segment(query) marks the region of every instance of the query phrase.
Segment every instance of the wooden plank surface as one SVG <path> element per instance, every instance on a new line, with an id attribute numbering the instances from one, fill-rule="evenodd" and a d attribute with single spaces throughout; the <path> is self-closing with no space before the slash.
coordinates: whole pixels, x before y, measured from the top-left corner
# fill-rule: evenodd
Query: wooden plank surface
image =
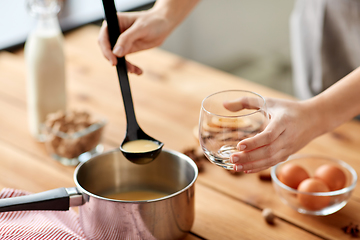
<path id="1" fill-rule="evenodd" d="M 307 216 L 296 212 L 283 204 L 276 195 L 271 183 L 259 181 L 257 174 L 234 176 L 220 168 L 208 163 L 205 167 L 205 172 L 200 174 L 196 186 L 196 217 L 193 231 L 194 235 L 189 235 L 188 239 L 204 238 L 209 239 L 260 239 L 267 235 L 271 239 L 352 239 L 343 233 L 341 227 L 351 222 L 360 224 L 360 214 L 353 214 L 360 211 L 360 191 L 358 185 L 348 205 L 337 213 L 324 217 Z M 143 76 L 130 75 L 130 79 L 136 114 L 140 125 L 148 134 L 164 142 L 166 148 L 182 151 L 187 148 L 197 146 L 197 142 L 193 134 L 193 129 L 197 124 L 201 101 L 208 94 L 224 89 L 242 88 L 255 91 L 265 96 L 292 98 L 286 95 L 191 61 L 188 61 L 158 49 L 154 49 L 130 55 L 126 58 L 144 69 Z M 21 50 L 16 55 L 4 52 L 0 53 L 0 112 L 0 147 L 1 152 L 0 163 L 1 167 L 0 187 L 11 187 L 36 192 L 62 186 L 71 186 L 73 167 L 66 167 L 49 158 L 42 143 L 37 143 L 29 134 L 27 126 L 24 61 Z M 65 45 L 67 64 L 67 79 L 70 108 L 85 109 L 108 118 L 109 123 L 106 127 L 103 141 L 107 149 L 115 148 L 122 142 L 125 131 L 125 117 L 115 69 L 103 58 L 97 45 L 98 27 L 89 26 L 67 34 Z M 360 155 L 360 124 L 354 121 L 343 125 L 333 132 L 320 137 L 304 148 L 301 152 L 327 154 L 341 159 L 352 165 L 359 173 L 360 163 L 358 159 Z M 261 216 L 261 209 L 271 207 L 278 217 L 277 224 L 273 227 L 266 225 Z M 48 181 L 42 181 L 37 177 L 41 172 Z"/>
<path id="2" fill-rule="evenodd" d="M 207 239 L 232 239 L 236 240 L 241 239 L 275 239 L 279 240 L 298 239 L 322 239 L 314 235 L 294 226 L 288 222 L 281 219 L 275 219 L 276 224 L 272 225 L 267 224 L 261 214 L 261 211 L 233 198 L 200 184 L 196 186 L 197 201 L 196 199 L 196 216 L 194 226 L 192 231 L 201 236 Z"/>

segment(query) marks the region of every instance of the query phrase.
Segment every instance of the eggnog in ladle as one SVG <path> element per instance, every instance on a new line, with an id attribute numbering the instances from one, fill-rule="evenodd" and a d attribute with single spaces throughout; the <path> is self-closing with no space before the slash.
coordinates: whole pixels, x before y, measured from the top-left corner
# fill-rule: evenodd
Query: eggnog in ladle
<path id="1" fill-rule="evenodd" d="M 130 141 L 126 143 L 122 146 L 122 149 L 127 152 L 137 153 L 148 152 L 155 150 L 159 148 L 159 144 L 151 140 L 139 139 L 140 140 L 136 140 Z"/>

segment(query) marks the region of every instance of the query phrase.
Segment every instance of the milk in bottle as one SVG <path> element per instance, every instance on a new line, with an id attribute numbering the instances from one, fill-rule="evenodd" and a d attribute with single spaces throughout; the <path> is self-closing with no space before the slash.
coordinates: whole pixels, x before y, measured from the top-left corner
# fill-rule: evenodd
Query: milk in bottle
<path id="1" fill-rule="evenodd" d="M 60 10 L 60 6 L 56 0 L 28 0 L 27 2 L 30 13 L 36 18 L 37 23 L 34 29 L 29 35 L 25 45 L 25 56 L 27 68 L 27 91 L 28 119 L 31 134 L 39 141 L 44 140 L 41 134 L 42 125 L 45 121 L 47 114 L 55 112 L 59 110 L 66 110 L 66 97 L 65 74 L 65 62 L 63 48 L 63 36 L 58 21 L 57 14 Z"/>

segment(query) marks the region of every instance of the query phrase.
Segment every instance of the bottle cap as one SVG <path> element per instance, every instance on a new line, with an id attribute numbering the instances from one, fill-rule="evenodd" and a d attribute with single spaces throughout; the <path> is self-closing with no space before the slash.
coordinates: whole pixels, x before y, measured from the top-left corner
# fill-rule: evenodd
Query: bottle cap
<path id="1" fill-rule="evenodd" d="M 30 15 L 35 16 L 49 16 L 58 14 L 61 8 L 61 7 L 58 1 L 56 0 L 27 0 L 27 8 Z"/>

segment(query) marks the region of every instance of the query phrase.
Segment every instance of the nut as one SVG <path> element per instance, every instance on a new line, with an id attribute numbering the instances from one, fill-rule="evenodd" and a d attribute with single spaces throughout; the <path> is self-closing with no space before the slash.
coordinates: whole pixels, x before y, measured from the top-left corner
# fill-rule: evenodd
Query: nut
<path id="1" fill-rule="evenodd" d="M 265 181 L 272 181 L 271 176 L 270 169 L 265 169 L 267 170 L 260 171 L 258 174 L 260 180 Z"/>
<path id="2" fill-rule="evenodd" d="M 275 216 L 270 208 L 265 208 L 264 210 L 263 208 L 262 215 L 267 223 L 272 225 L 274 224 Z"/>
<path id="3" fill-rule="evenodd" d="M 66 114 L 61 111 L 55 113 L 49 114 L 45 123 L 47 136 L 47 139 L 45 143 L 49 151 L 56 154 L 61 157 L 69 158 L 74 158 L 85 152 L 89 151 L 95 148 L 99 143 L 101 138 L 102 132 L 104 125 L 100 122 L 90 120 L 90 114 L 86 112 L 82 111 L 77 111 L 67 112 Z M 91 125 L 97 123 L 101 124 L 98 129 L 92 132 L 87 133 L 83 131 Z"/>
<path id="4" fill-rule="evenodd" d="M 357 238 L 360 236 L 360 234 L 359 225 L 357 224 L 350 223 L 349 225 L 343 227 L 342 230 L 345 232 L 343 233 L 350 234 L 352 237 Z"/>
<path id="5" fill-rule="evenodd" d="M 197 148 L 191 148 L 184 151 L 182 152 L 189 157 L 194 161 L 198 168 L 199 172 L 199 173 L 204 171 L 204 163 L 206 160 L 206 159 L 201 149 Z"/>

